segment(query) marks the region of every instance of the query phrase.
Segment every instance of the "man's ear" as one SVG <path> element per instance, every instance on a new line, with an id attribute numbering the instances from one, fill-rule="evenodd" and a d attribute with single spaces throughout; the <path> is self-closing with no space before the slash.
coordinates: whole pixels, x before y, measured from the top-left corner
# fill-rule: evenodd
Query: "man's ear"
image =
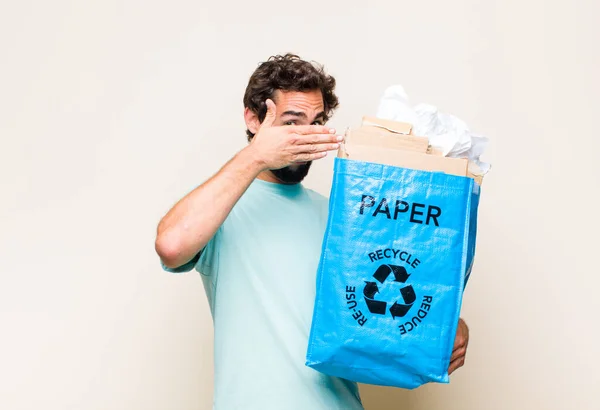
<path id="1" fill-rule="evenodd" d="M 257 114 L 255 113 L 247 107 L 246 107 L 244 111 L 244 116 L 247 129 L 253 134 L 257 133 L 260 127 L 260 122 Z"/>

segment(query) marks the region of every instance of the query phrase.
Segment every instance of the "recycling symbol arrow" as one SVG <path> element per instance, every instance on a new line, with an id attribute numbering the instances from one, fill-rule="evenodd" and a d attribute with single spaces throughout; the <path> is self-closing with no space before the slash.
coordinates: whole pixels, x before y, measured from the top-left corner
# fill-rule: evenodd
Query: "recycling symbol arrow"
<path id="1" fill-rule="evenodd" d="M 375 281 L 365 281 L 365 286 L 363 292 L 365 301 L 370 312 L 374 314 L 385 315 L 387 308 L 387 301 L 375 300 L 375 295 L 380 292 L 377 283 L 378 282 L 382 284 L 393 274 L 394 282 L 404 285 L 410 276 L 404 267 L 400 266 L 383 264 L 379 267 L 373 275 Z M 401 317 L 405 316 L 416 300 L 416 295 L 412 286 L 409 285 L 401 287 L 399 291 L 402 299 L 402 303 L 395 301 L 389 309 L 392 318 Z"/>

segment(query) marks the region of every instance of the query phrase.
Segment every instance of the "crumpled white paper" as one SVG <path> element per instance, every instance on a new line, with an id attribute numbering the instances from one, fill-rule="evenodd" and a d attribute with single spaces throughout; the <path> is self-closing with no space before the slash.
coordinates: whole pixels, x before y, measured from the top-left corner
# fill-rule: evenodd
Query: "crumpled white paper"
<path id="1" fill-rule="evenodd" d="M 467 158 L 478 166 L 482 174 L 486 174 L 490 168 L 490 164 L 480 161 L 480 157 L 484 152 L 488 143 L 488 138 L 472 133 L 466 123 L 453 115 L 441 112 L 434 106 L 427 104 L 418 104 L 414 108 L 410 106 L 408 96 L 401 85 L 393 85 L 386 89 L 380 103 L 376 117 L 380 118 L 409 123 L 413 125 L 413 133 L 418 136 L 425 136 L 429 138 L 430 145 L 442 150 L 444 156 L 458 158 Z"/>

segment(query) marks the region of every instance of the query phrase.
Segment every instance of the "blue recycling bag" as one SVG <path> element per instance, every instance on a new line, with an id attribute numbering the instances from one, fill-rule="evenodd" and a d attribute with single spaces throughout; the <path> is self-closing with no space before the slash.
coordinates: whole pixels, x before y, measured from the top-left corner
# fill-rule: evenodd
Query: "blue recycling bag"
<path id="1" fill-rule="evenodd" d="M 457 328 L 464 289 L 468 279 L 475 251 L 477 209 L 479 201 L 479 187 L 471 178 L 344 159 L 336 158 L 329 207 L 329 217 L 317 277 L 317 290 L 306 361 L 306 365 L 323 373 L 362 383 L 413 389 L 428 382 L 448 383 L 447 373 Z"/>

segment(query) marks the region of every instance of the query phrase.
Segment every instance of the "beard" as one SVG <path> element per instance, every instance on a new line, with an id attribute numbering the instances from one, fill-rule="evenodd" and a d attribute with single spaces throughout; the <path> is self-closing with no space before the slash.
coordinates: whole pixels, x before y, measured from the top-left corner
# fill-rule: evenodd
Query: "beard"
<path id="1" fill-rule="evenodd" d="M 296 184 L 301 182 L 307 175 L 311 165 L 312 161 L 299 165 L 293 165 L 271 171 L 276 178 L 282 183 L 287 184 Z"/>

